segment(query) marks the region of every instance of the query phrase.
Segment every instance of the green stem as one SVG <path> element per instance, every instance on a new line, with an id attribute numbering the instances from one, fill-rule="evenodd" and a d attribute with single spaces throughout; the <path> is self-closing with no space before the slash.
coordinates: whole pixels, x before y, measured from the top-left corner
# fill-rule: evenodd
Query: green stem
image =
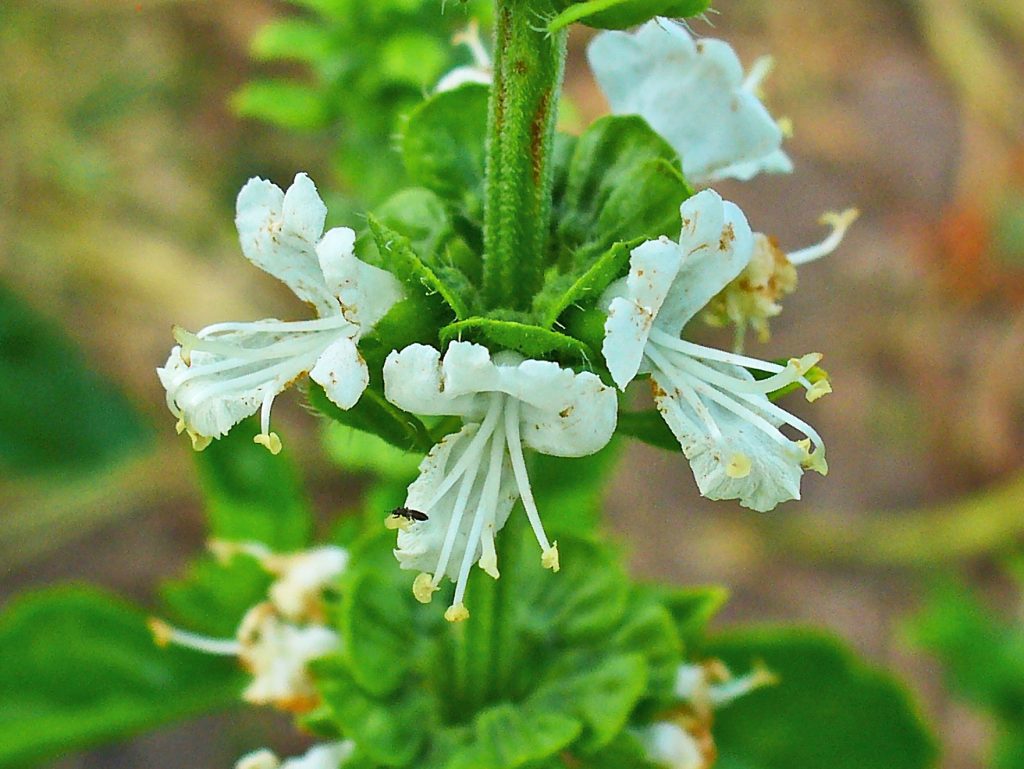
<path id="1" fill-rule="evenodd" d="M 484 299 L 489 308 L 525 309 L 541 286 L 545 251 L 550 227 L 552 174 L 551 153 L 566 52 L 566 32 L 548 33 L 543 28 L 544 22 L 554 14 L 551 0 L 495 0 L 494 80 L 489 104 L 483 276 Z"/>

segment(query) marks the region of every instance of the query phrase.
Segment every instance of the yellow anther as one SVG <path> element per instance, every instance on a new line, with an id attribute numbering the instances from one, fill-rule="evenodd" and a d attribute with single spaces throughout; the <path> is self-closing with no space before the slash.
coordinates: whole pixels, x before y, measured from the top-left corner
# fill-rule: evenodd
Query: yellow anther
<path id="1" fill-rule="evenodd" d="M 749 457 L 741 453 L 734 453 L 725 467 L 725 472 L 728 477 L 735 479 L 739 479 L 747 477 L 750 473 L 752 469 L 752 463 Z"/>
<path id="2" fill-rule="evenodd" d="M 813 402 L 821 397 L 830 393 L 833 391 L 829 380 L 825 379 L 820 379 L 812 384 L 812 385 L 806 392 L 806 400 L 809 402 Z"/>
<path id="3" fill-rule="evenodd" d="M 419 603 L 427 604 L 431 602 L 433 594 L 439 589 L 433 582 L 431 575 L 427 573 L 420 573 L 414 580 L 412 587 L 412 591 L 414 596 Z"/>
<path id="4" fill-rule="evenodd" d="M 205 450 L 212 442 L 212 437 L 201 435 L 191 430 L 188 430 L 188 434 L 191 441 L 193 450 L 199 452 Z"/>
<path id="5" fill-rule="evenodd" d="M 454 623 L 465 621 L 470 615 L 464 604 L 459 603 L 449 607 L 445 612 L 444 617 L 447 621 Z"/>
<path id="6" fill-rule="evenodd" d="M 801 465 L 806 469 L 815 471 L 822 475 L 827 475 L 828 467 L 823 452 L 820 450 L 812 452 L 810 439 L 804 439 L 796 442 L 798 446 L 803 450 L 804 456 L 801 461 Z"/>
<path id="7" fill-rule="evenodd" d="M 268 434 L 259 434 L 253 437 L 253 443 L 264 446 L 273 455 L 279 454 L 282 448 L 282 442 L 276 432 L 271 432 Z"/>
<path id="8" fill-rule="evenodd" d="M 558 545 L 557 540 L 547 549 L 542 552 L 541 561 L 542 567 L 550 570 L 554 572 L 558 572 L 560 568 Z"/>
<path id="9" fill-rule="evenodd" d="M 175 430 L 178 435 L 182 434 L 186 428 L 186 424 L 183 417 L 179 417 L 175 425 Z"/>
<path id="10" fill-rule="evenodd" d="M 852 207 L 840 212 L 831 211 L 823 213 L 819 219 L 819 223 L 823 225 L 829 226 L 837 230 L 844 231 L 859 217 L 860 213 L 859 209 Z"/>
<path id="11" fill-rule="evenodd" d="M 147 618 L 147 626 L 150 631 L 157 646 L 162 648 L 168 646 L 173 639 L 174 632 L 170 625 L 163 621 L 155 617 Z"/>
<path id="12" fill-rule="evenodd" d="M 191 366 L 191 352 L 196 336 L 179 325 L 172 326 L 172 334 L 174 338 L 179 344 L 181 348 L 179 354 L 186 366 Z"/>
<path id="13" fill-rule="evenodd" d="M 389 530 L 398 530 L 407 531 L 412 522 L 405 517 L 391 514 L 386 517 L 384 521 L 385 528 Z"/>
<path id="14" fill-rule="evenodd" d="M 478 565 L 490 576 L 495 579 L 499 579 L 500 575 L 497 564 L 497 553 L 492 549 L 483 554 L 479 560 Z"/>
<path id="15" fill-rule="evenodd" d="M 782 134 L 785 139 L 791 139 L 794 135 L 794 124 L 791 118 L 785 116 L 779 118 L 776 122 Z"/>

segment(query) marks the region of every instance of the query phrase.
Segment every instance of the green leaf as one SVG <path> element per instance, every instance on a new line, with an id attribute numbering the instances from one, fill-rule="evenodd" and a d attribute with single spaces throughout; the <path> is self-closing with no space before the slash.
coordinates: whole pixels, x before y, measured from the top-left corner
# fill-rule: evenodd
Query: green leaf
<path id="1" fill-rule="evenodd" d="M 580 742 L 580 748 L 585 751 L 596 750 L 609 743 L 625 726 L 633 709 L 645 691 L 648 671 L 644 658 L 638 654 L 610 656 L 594 665 L 592 660 L 582 660 L 578 669 L 571 674 L 557 674 L 538 688 L 527 702 L 528 706 L 559 712 L 567 712 L 578 718 L 585 724 L 587 731 Z"/>
<path id="2" fill-rule="evenodd" d="M 656 17 L 675 18 L 683 18 L 699 15 L 710 7 L 710 0 L 577 0 L 568 4 L 566 8 L 548 23 L 548 31 L 555 32 L 573 23 L 579 22 L 598 29 L 624 29 L 642 24 Z"/>
<path id="3" fill-rule="evenodd" d="M 319 679 L 319 688 L 334 721 L 340 725 L 345 735 L 356 741 L 362 751 L 374 761 L 388 768 L 409 765 L 419 752 L 436 716 L 430 712 L 428 694 L 420 689 L 408 688 L 384 700 L 376 699 L 361 689 L 347 669 L 330 660 L 321 660 L 313 664 L 314 673 Z"/>
<path id="4" fill-rule="evenodd" d="M 557 457 L 536 453 L 530 458 L 530 478 L 536 502 L 543 517 L 545 527 L 549 534 L 556 537 L 563 532 L 570 533 L 595 530 L 600 525 L 603 494 L 611 476 L 611 471 L 620 453 L 621 442 L 613 439 L 604 448 L 592 455 L 576 458 Z"/>
<path id="5" fill-rule="evenodd" d="M 446 769 L 514 769 L 554 755 L 575 740 L 582 728 L 579 721 L 561 713 L 548 711 L 537 711 L 528 707 L 501 704 L 483 710 L 475 718 L 468 745 L 445 762 Z"/>
<path id="6" fill-rule="evenodd" d="M 315 63 L 327 58 L 333 53 L 332 37 L 328 28 L 315 22 L 297 18 L 289 18 L 271 22 L 256 32 L 251 43 L 251 51 L 256 59 L 269 60 L 290 60 Z"/>
<path id="7" fill-rule="evenodd" d="M 40 316 L 16 295 L 0 284 L 0 396 L 0 471 L 27 473 L 91 471 L 139 451 L 150 441 L 150 432 L 126 397 L 111 383 L 89 368 L 81 353 L 56 325 Z"/>
<path id="8" fill-rule="evenodd" d="M 990 710 L 1002 719 L 1015 723 L 1024 723 L 1024 630 L 998 618 L 963 587 L 950 580 L 935 587 L 923 612 L 912 620 L 910 630 L 916 643 L 933 653 L 942 661 L 949 687 L 957 694 Z"/>
<path id="9" fill-rule="evenodd" d="M 675 452 L 680 452 L 680 444 L 666 424 L 660 412 L 655 409 L 640 411 L 620 411 L 616 431 L 660 448 Z"/>
<path id="10" fill-rule="evenodd" d="M 467 84 L 453 90 L 436 94 L 412 111 L 403 132 L 402 143 L 403 158 L 410 177 L 414 182 L 435 192 L 455 210 L 475 221 L 482 221 L 485 156 L 485 142 L 489 88 L 479 84 Z"/>
<path id="11" fill-rule="evenodd" d="M 161 724 L 234 704 L 239 696 L 241 673 L 232 660 L 206 656 L 180 649 L 156 647 L 145 623 L 145 615 L 114 597 L 93 588 L 60 587 L 23 595 L 5 607 L 0 620 L 0 768 L 11 769 L 50 759 L 75 750 L 129 736 Z"/>
<path id="12" fill-rule="evenodd" d="M 554 256 L 565 272 L 581 276 L 591 267 L 592 262 L 619 242 L 653 239 L 663 235 L 677 238 L 681 227 L 679 207 L 693 193 L 681 173 L 679 159 L 675 151 L 638 116 L 608 116 L 593 123 L 575 143 L 567 165 L 555 169 L 555 211 Z"/>
<path id="13" fill-rule="evenodd" d="M 371 215 L 368 220 L 383 265 L 408 286 L 419 292 L 438 293 L 459 319 L 468 317 L 472 312 L 475 290 L 464 275 L 454 266 L 430 266 L 416 254 L 409 239 Z"/>
<path id="14" fill-rule="evenodd" d="M 409 650 L 415 640 L 407 594 L 395 590 L 394 586 L 373 572 L 365 572 L 346 585 L 341 612 L 341 629 L 348 666 L 357 684 L 369 694 L 379 697 L 390 695 L 403 683 L 410 664 Z"/>
<path id="15" fill-rule="evenodd" d="M 708 624 L 726 602 L 728 598 L 728 590 L 716 586 L 680 588 L 664 585 L 651 585 L 646 588 L 652 591 L 660 603 L 665 606 L 672 616 L 677 633 L 685 646 L 696 645 L 703 639 Z"/>
<path id="16" fill-rule="evenodd" d="M 549 327 L 554 326 L 562 313 L 572 305 L 598 298 L 608 285 L 627 272 L 631 250 L 642 242 L 638 239 L 627 243 L 616 243 L 592 263 L 583 263 L 574 271 L 564 274 L 554 273 L 548 276 L 544 286 L 534 299 L 533 306 L 542 326 Z"/>
<path id="17" fill-rule="evenodd" d="M 313 526 L 313 516 L 296 469 L 287 450 L 276 456 L 252 441 L 257 431 L 255 420 L 247 420 L 237 426 L 225 437 L 212 443 L 205 451 L 194 454 L 211 537 L 235 541 L 257 541 L 279 551 L 301 549 L 309 543 Z"/>
<path id="18" fill-rule="evenodd" d="M 236 113 L 243 117 L 260 119 L 288 129 L 304 131 L 326 127 L 329 116 L 323 97 L 314 87 L 285 80 L 264 79 L 251 82 L 239 89 L 232 97 L 231 104 Z"/>
<path id="19" fill-rule="evenodd" d="M 650 593 L 642 589 L 635 589 L 622 625 L 609 639 L 609 647 L 626 653 L 641 654 L 646 664 L 647 680 L 644 696 L 666 705 L 672 703 L 678 668 L 683 662 L 682 654 L 683 646 L 674 624 L 673 617 L 667 608 L 659 603 Z"/>
<path id="20" fill-rule="evenodd" d="M 369 472 L 377 474 L 386 480 L 406 484 L 416 477 L 423 454 L 412 451 L 399 449 L 378 436 L 351 428 L 336 422 L 326 424 L 323 440 L 327 454 L 338 465 L 347 472 Z"/>
<path id="21" fill-rule="evenodd" d="M 934 765 L 937 753 L 935 743 L 907 692 L 889 675 L 866 665 L 835 637 L 813 630 L 764 628 L 734 631 L 712 638 L 703 651 L 720 658 L 735 670 L 745 670 L 759 660 L 780 677 L 780 684 L 750 693 L 716 714 L 715 733 L 720 769 L 925 769 Z"/>
<path id="22" fill-rule="evenodd" d="M 423 90 L 433 86 L 443 72 L 447 62 L 450 48 L 447 41 L 439 40 L 437 36 L 419 31 L 408 31 L 403 33 L 395 34 L 377 44 L 374 65 L 375 73 L 382 83 L 400 86 L 409 86 Z"/>
<path id="23" fill-rule="evenodd" d="M 375 214 L 378 220 L 388 227 L 409 238 L 414 253 L 419 254 L 429 263 L 434 263 L 440 257 L 444 245 L 452 235 L 452 229 L 448 214 L 441 199 L 434 193 L 429 190 L 421 188 L 406 188 L 393 195 L 375 209 Z"/>
<path id="24" fill-rule="evenodd" d="M 514 350 L 529 358 L 556 357 L 563 361 L 582 364 L 587 367 L 598 358 L 589 347 L 575 338 L 535 325 L 513 321 L 481 317 L 471 317 L 445 326 L 438 332 L 443 347 L 453 341 L 473 341 L 486 345 L 494 351 L 505 349 Z"/>
<path id="25" fill-rule="evenodd" d="M 308 392 L 309 402 L 314 408 L 342 424 L 377 436 L 403 451 L 417 451 L 425 453 L 433 446 L 433 440 L 423 423 L 416 417 L 396 407 L 384 398 L 383 392 L 371 384 L 363 393 L 358 403 L 351 409 L 343 410 L 331 401 L 319 385 L 311 384 Z"/>

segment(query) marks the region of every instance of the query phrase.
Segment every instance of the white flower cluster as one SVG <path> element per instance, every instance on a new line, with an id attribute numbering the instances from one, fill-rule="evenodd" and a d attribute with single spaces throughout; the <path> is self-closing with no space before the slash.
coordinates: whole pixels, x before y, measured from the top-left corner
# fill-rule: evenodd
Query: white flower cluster
<path id="1" fill-rule="evenodd" d="M 805 376 L 821 355 L 806 355 L 782 365 L 699 345 L 681 338 L 688 323 L 697 316 L 737 325 L 737 351 L 748 326 L 767 337 L 767 319 L 782 311 L 777 299 L 796 288 L 795 266 L 823 256 L 836 248 L 857 212 L 826 216 L 834 231 L 823 243 L 786 256 L 767 236 L 753 232 L 741 210 L 708 188 L 681 204 L 681 237 L 647 242 L 632 250 L 629 275 L 609 287 L 602 301 L 607 310 L 603 353 L 614 381 L 623 390 L 638 374 L 649 374 L 657 406 L 690 463 L 700 492 L 711 499 L 734 499 L 755 510 L 766 511 L 787 500 L 800 498 L 800 478 L 805 468 L 827 473 L 823 441 L 811 426 L 771 402 L 769 394 L 790 384 L 802 386 L 811 402 L 831 390 L 826 380 L 811 381 Z M 756 95 L 771 62 L 760 59 L 746 76 L 734 50 L 721 40 L 695 40 L 683 26 L 659 17 L 633 33 L 603 32 L 595 37 L 588 50 L 589 61 L 614 113 L 640 115 L 680 154 L 684 173 L 691 182 L 705 184 L 726 178 L 747 179 L 761 172 L 789 172 L 793 165 L 781 147 L 785 133 Z M 804 436 L 796 441 L 782 431 L 786 425 Z"/>
<path id="2" fill-rule="evenodd" d="M 150 627 L 159 645 L 174 644 L 206 653 L 236 657 L 252 678 L 243 693 L 243 699 L 251 704 L 272 706 L 294 713 L 308 712 L 318 704 L 318 697 L 308 670 L 309 662 L 339 650 L 340 636 L 324 624 L 323 593 L 340 577 L 347 565 L 349 553 L 340 547 L 324 546 L 294 553 L 276 554 L 260 543 L 236 543 L 217 540 L 210 543 L 210 548 L 220 559 L 229 559 L 240 553 L 255 558 L 266 571 L 276 577 L 268 591 L 268 600 L 252 607 L 244 616 L 233 639 L 209 638 L 176 628 L 156 619 L 150 620 Z M 287 763 L 297 769 L 307 765 Z"/>
<path id="3" fill-rule="evenodd" d="M 748 326 L 765 336 L 768 318 L 780 312 L 779 298 L 796 286 L 795 266 L 819 257 L 836 248 L 855 213 L 831 216 L 832 234 L 819 245 L 786 255 L 767 236 L 753 232 L 741 210 L 708 188 L 681 203 L 681 236 L 649 241 L 632 250 L 629 274 L 609 286 L 600 303 L 607 316 L 602 352 L 613 382 L 622 389 L 639 376 L 649 376 L 658 408 L 690 463 L 701 494 L 713 499 L 732 499 L 761 512 L 799 496 L 803 470 L 827 471 L 823 441 L 811 426 L 773 403 L 768 395 L 787 386 L 803 387 L 811 401 L 830 391 L 827 381 L 807 377 L 820 355 L 804 355 L 783 365 L 706 347 L 682 338 L 694 317 L 736 324 L 741 338 Z M 495 579 L 500 574 L 495 539 L 519 499 L 537 540 L 543 567 L 559 570 L 558 546 L 545 533 L 527 472 L 525 449 L 564 458 L 593 454 L 609 441 L 616 427 L 617 396 L 597 375 L 459 340 L 442 351 L 419 343 L 390 353 L 383 368 L 384 395 L 392 404 L 416 415 L 461 417 L 463 428 L 443 438 L 425 458 L 404 502 L 408 516 L 389 516 L 388 523 L 399 529 L 396 555 L 402 567 L 420 572 L 412 588 L 417 599 L 427 603 L 445 576 L 455 582 L 454 599 L 445 616 L 454 622 L 469 617 L 463 600 L 473 563 Z M 405 294 L 394 276 L 355 258 L 355 233 L 346 227 L 323 232 L 327 210 L 308 177 L 300 173 L 286 193 L 261 178 L 249 181 L 238 196 L 236 222 L 244 255 L 260 268 L 277 277 L 317 310 L 315 320 L 212 324 L 195 334 L 176 329 L 177 345 L 159 374 L 179 426 L 200 450 L 245 417 L 260 411 L 262 428 L 256 440 L 275 454 L 282 447 L 268 420 L 275 396 L 307 373 L 342 410 L 355 406 L 370 377 L 356 344 Z M 785 133 L 756 95 L 770 62 L 762 59 L 746 76 L 734 51 L 720 40 L 694 40 L 683 26 L 657 18 L 634 33 L 603 32 L 590 43 L 589 59 L 615 113 L 638 113 L 679 153 L 686 177 L 698 183 L 792 170 L 781 144 Z M 294 561 L 241 545 L 281 578 L 271 596 L 275 619 L 313 618 L 308 585 L 319 585 L 320 566 L 305 556 Z M 463 37 L 476 57 L 476 71 L 455 71 L 439 91 L 483 78 L 488 58 L 472 28 Z M 303 659 L 334 642 L 320 634 Z M 268 628 L 259 638 L 292 637 Z"/>

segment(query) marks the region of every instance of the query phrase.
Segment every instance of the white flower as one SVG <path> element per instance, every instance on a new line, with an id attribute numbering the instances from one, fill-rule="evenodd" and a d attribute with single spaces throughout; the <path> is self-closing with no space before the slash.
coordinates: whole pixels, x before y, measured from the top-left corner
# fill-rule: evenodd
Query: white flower
<path id="1" fill-rule="evenodd" d="M 526 360 L 508 351 L 494 356 L 483 346 L 466 342 L 451 343 L 443 360 L 435 348 L 416 344 L 390 354 L 384 366 L 385 395 L 391 402 L 410 412 L 427 415 L 459 415 L 465 426 L 439 443 L 420 464 L 420 477 L 409 486 L 405 507 L 426 514 L 427 520 L 409 522 L 399 533 L 396 554 L 403 568 L 421 570 L 414 584 L 415 597 L 427 603 L 444 575 L 457 582 L 454 599 L 445 616 L 454 622 L 469 617 L 463 601 L 468 575 L 474 561 L 493 578 L 499 577 L 494 537 L 504 524 L 518 496 L 521 500 L 542 552 L 542 565 L 558 571 L 557 543 L 550 543 L 544 531 L 528 479 L 523 445 L 552 456 L 575 457 L 595 453 L 612 438 L 617 414 L 616 394 L 593 373 L 575 373 L 552 362 Z"/>
<path id="2" fill-rule="evenodd" d="M 699 664 L 685 664 L 678 667 L 675 685 L 675 695 L 692 706 L 697 713 L 708 715 L 714 710 L 727 706 L 739 698 L 755 690 L 778 683 L 778 676 L 762 665 L 755 665 L 751 672 L 735 678 L 724 664 L 716 659 Z"/>
<path id="3" fill-rule="evenodd" d="M 609 101 L 613 114 L 640 114 L 681 156 L 684 174 L 691 182 L 705 184 L 724 178 L 748 179 L 762 172 L 790 172 L 793 164 L 781 148 L 784 132 L 756 96 L 760 83 L 772 66 L 769 57 L 758 60 L 746 77 L 736 54 L 726 42 L 714 39 L 695 41 L 683 26 L 663 18 L 654 18 L 634 33 L 607 31 L 598 34 L 588 46 L 588 58 L 599 85 Z"/>
<path id="4" fill-rule="evenodd" d="M 158 644 L 165 645 L 172 643 L 206 653 L 236 657 L 253 678 L 243 693 L 243 699 L 251 704 L 272 705 L 280 709 L 297 713 L 306 712 L 316 706 L 318 698 L 308 667 L 310 662 L 336 651 L 340 643 L 340 637 L 327 627 L 316 625 L 297 625 L 283 621 L 271 603 L 261 603 L 248 610 L 240 625 L 235 639 L 212 639 L 172 627 L 159 620 L 150 620 L 150 627 Z"/>
<path id="5" fill-rule="evenodd" d="M 709 302 L 701 316 L 704 321 L 715 326 L 724 326 L 732 322 L 736 330 L 734 348 L 736 352 L 742 351 L 746 328 L 752 328 L 763 343 L 770 338 L 768 320 L 782 312 L 780 300 L 797 288 L 797 266 L 813 261 L 833 252 L 841 243 L 846 231 L 859 215 L 858 209 L 850 208 L 840 213 L 830 212 L 823 214 L 819 221 L 831 228 L 831 232 L 819 243 L 787 254 L 778 245 L 775 239 L 761 233 L 754 233 L 755 244 L 752 257 L 746 268 Z"/>
<path id="6" fill-rule="evenodd" d="M 336 228 L 322 234 L 327 211 L 308 175 L 298 174 L 286 194 L 269 181 L 252 178 L 238 195 L 236 223 L 243 253 L 255 265 L 286 283 L 299 298 L 315 306 L 319 318 L 306 321 L 267 320 L 213 324 L 194 334 L 175 328 L 177 342 L 165 366 L 156 370 L 166 390 L 169 409 L 179 418 L 178 432 L 187 431 L 199 451 L 243 419 L 261 410 L 261 433 L 254 439 L 276 454 L 280 449 L 280 439 L 270 429 L 270 413 L 274 398 L 298 378 L 308 374 L 340 408 L 348 409 L 356 403 L 368 383 L 368 370 L 356 346 L 359 340 L 402 296 L 401 285 L 388 273 L 358 260 L 353 253 L 355 234 L 350 228 Z"/>
<path id="7" fill-rule="evenodd" d="M 636 731 L 636 735 L 644 748 L 648 761 L 668 769 L 703 769 L 707 766 L 697 740 L 675 722 L 660 721 Z"/>
<path id="8" fill-rule="evenodd" d="M 650 372 L 657 406 L 688 458 L 701 493 L 712 499 L 738 499 L 742 505 L 765 512 L 784 500 L 800 498 L 799 484 L 804 467 L 825 473 L 824 446 L 816 430 L 771 402 L 766 395 L 794 381 L 805 388 L 810 401 L 828 392 L 827 381 L 813 385 L 802 375 L 821 358 L 815 354 L 792 360 L 784 366 L 694 344 L 679 338 L 685 324 L 748 265 L 754 246 L 754 237 L 739 207 L 723 201 L 713 190 L 704 190 L 681 205 L 682 230 L 678 244 L 666 238 L 646 242 L 632 251 L 629 276 L 611 285 L 602 302 L 608 308 L 603 353 L 615 383 L 623 388 L 640 372 Z M 778 428 L 788 424 L 808 437 L 794 442 Z M 756 381 L 748 369 L 771 375 Z"/>
<path id="9" fill-rule="evenodd" d="M 303 756 L 288 759 L 283 762 L 270 750 L 262 749 L 243 756 L 235 765 L 235 769 L 338 769 L 346 763 L 355 751 L 355 743 L 350 740 L 314 746 Z"/>
<path id="10" fill-rule="evenodd" d="M 348 553 L 344 548 L 326 545 L 292 553 L 276 554 L 260 543 L 213 540 L 208 543 L 209 548 L 220 560 L 227 560 L 237 554 L 244 554 L 255 558 L 266 571 L 277 576 L 268 591 L 270 601 L 281 615 L 291 621 L 322 621 L 324 617 L 322 593 L 343 573 L 348 563 Z"/>
<path id="11" fill-rule="evenodd" d="M 455 34 L 452 39 L 453 44 L 463 44 L 470 50 L 473 60 L 473 64 L 456 67 L 444 75 L 435 87 L 434 92 L 439 93 L 453 90 L 467 83 L 476 83 L 490 86 L 493 78 L 493 72 L 491 59 L 480 38 L 478 24 L 474 18 L 465 29 Z"/>

